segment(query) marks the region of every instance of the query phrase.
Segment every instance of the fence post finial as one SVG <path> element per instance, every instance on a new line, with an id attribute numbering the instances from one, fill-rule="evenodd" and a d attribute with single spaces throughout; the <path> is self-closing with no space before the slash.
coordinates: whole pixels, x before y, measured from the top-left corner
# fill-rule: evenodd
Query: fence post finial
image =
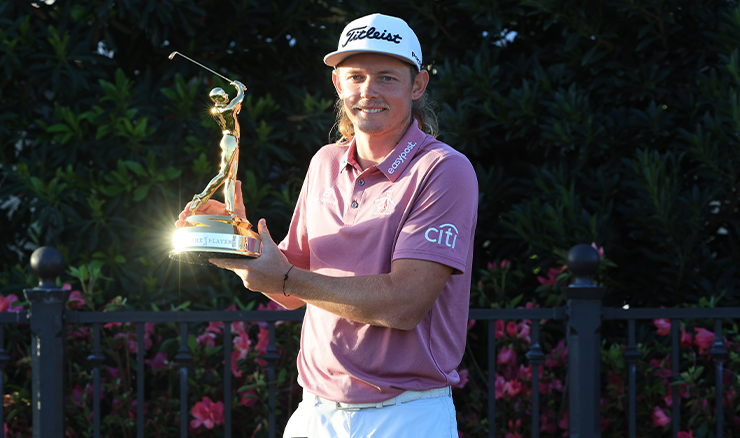
<path id="1" fill-rule="evenodd" d="M 596 286 L 592 281 L 598 270 L 600 259 L 598 252 L 588 244 L 580 244 L 573 247 L 568 253 L 566 261 L 568 267 L 575 277 L 572 284 L 561 289 L 562 294 L 567 300 L 568 330 L 567 329 L 569 386 L 569 437 L 574 438 L 600 438 L 600 360 L 600 338 L 602 303 L 606 288 Z"/>
<path id="2" fill-rule="evenodd" d="M 64 272 L 64 258 L 57 249 L 49 247 L 40 247 L 34 251 L 31 257 L 31 267 L 39 279 L 39 285 L 32 289 L 25 289 L 24 294 L 30 305 L 29 313 L 32 336 L 32 404 L 33 438 L 63 437 L 65 433 L 64 384 L 64 318 L 65 304 L 69 297 L 70 291 L 57 287 L 55 282 L 57 277 Z"/>

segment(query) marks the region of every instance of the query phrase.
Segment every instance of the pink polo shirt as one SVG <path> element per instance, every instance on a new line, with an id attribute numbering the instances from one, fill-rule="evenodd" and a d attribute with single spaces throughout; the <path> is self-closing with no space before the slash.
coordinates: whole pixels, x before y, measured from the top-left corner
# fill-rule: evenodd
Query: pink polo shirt
<path id="1" fill-rule="evenodd" d="M 312 393 L 331 400 L 352 403 L 367 403 L 387 400 L 406 390 L 420 391 L 452 385 L 460 381 L 456 369 L 461 360 L 465 346 L 474 234 L 477 216 L 478 187 L 474 170 L 467 158 L 447 145 L 420 131 L 415 121 L 397 146 L 382 163 L 364 170 L 355 162 L 355 142 L 325 146 L 313 157 L 299 197 L 288 234 L 280 245 L 290 262 L 298 267 L 329 276 L 355 276 L 389 273 L 393 260 L 404 258 L 434 261 L 454 268 L 453 274 L 426 316 L 414 329 L 406 331 L 364 324 L 345 319 L 311 305 L 307 305 L 297 362 L 300 385 Z"/>

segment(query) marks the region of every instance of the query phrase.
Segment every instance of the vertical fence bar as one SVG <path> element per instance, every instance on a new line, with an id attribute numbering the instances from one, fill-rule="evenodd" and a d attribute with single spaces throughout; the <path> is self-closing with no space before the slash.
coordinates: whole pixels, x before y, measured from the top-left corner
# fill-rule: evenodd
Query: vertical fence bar
<path id="1" fill-rule="evenodd" d="M 64 388 L 64 320 L 65 304 L 71 292 L 57 288 L 55 280 L 64 271 L 64 258 L 57 249 L 49 247 L 42 247 L 35 250 L 31 257 L 31 267 L 40 280 L 40 284 L 36 288 L 24 290 L 25 297 L 30 303 L 32 341 L 32 417 L 34 438 L 63 437 L 65 433 Z"/>
<path id="2" fill-rule="evenodd" d="M 268 346 L 264 358 L 267 364 L 268 376 L 269 403 L 268 426 L 268 434 L 269 438 L 275 438 L 276 434 L 275 428 L 276 418 L 275 420 L 276 398 L 276 383 L 275 367 L 279 356 L 277 352 L 275 337 L 275 321 L 268 322 L 269 331 L 268 336 Z"/>
<path id="3" fill-rule="evenodd" d="M 628 319 L 628 343 L 624 355 L 628 365 L 627 369 L 628 377 L 628 403 L 629 407 L 628 420 L 628 428 L 629 438 L 636 438 L 636 362 L 641 357 L 636 345 L 635 326 L 635 319 Z"/>
<path id="4" fill-rule="evenodd" d="M 137 438 L 144 438 L 144 410 L 145 406 L 144 387 L 144 371 L 145 323 L 137 323 L 137 407 Z"/>
<path id="5" fill-rule="evenodd" d="M 679 342 L 678 321 L 674 320 L 671 325 L 671 365 L 672 371 L 671 375 L 672 409 L 672 438 L 677 438 L 680 427 L 680 406 L 679 389 L 674 383 L 680 380 L 679 369 Z"/>
<path id="6" fill-rule="evenodd" d="M 232 400 L 231 393 L 231 383 L 232 371 L 231 366 L 232 342 L 231 323 L 225 322 L 224 325 L 224 343 L 223 347 L 224 351 L 224 402 L 224 438 L 231 438 L 232 432 L 232 408 L 231 404 Z"/>
<path id="7" fill-rule="evenodd" d="M 188 332 L 187 323 L 181 321 L 180 326 L 180 346 L 177 354 L 175 358 L 176 363 L 180 366 L 180 434 L 181 438 L 187 438 L 188 432 L 188 393 L 187 380 L 188 374 L 187 367 L 193 359 L 187 344 L 188 340 Z"/>
<path id="8" fill-rule="evenodd" d="M 532 344 L 526 356 L 529 361 L 532 368 L 532 438 L 539 438 L 540 425 L 539 424 L 540 403 L 539 372 L 539 367 L 544 357 L 542 350 L 539 343 L 539 319 L 532 321 Z"/>
<path id="9" fill-rule="evenodd" d="M 489 392 L 488 403 L 489 433 L 488 434 L 489 438 L 495 438 L 495 423 L 496 377 L 496 320 L 489 320 L 488 325 L 488 394 Z"/>
<path id="10" fill-rule="evenodd" d="M 93 346 L 90 354 L 87 359 L 93 365 L 93 438 L 100 438 L 100 420 L 101 416 L 100 409 L 100 368 L 104 360 L 104 358 L 100 344 L 100 323 L 93 323 L 92 328 Z"/>
<path id="11" fill-rule="evenodd" d="M 0 323 L 0 398 L 4 399 L 5 392 L 4 391 L 4 376 L 7 365 L 9 362 L 10 358 L 5 349 L 4 348 L 4 325 Z M 0 423 L 4 424 L 5 417 L 4 416 L 4 403 L 0 403 Z"/>
<path id="12" fill-rule="evenodd" d="M 601 438 L 600 412 L 601 376 L 600 370 L 601 358 L 600 352 L 601 342 L 600 336 L 602 312 L 602 300 L 607 289 L 595 286 L 591 280 L 598 270 L 600 259 L 597 251 L 589 245 L 581 244 L 573 247 L 567 254 L 566 264 L 574 276 L 574 284 L 562 288 L 562 294 L 566 298 L 569 315 L 567 337 L 569 351 L 568 358 L 568 366 L 570 375 L 568 392 L 569 396 L 569 438 Z"/>
<path id="13" fill-rule="evenodd" d="M 715 362 L 716 380 L 715 378 L 716 402 L 716 438 L 723 438 L 723 422 L 724 418 L 723 407 L 723 366 L 725 358 L 729 354 L 724 348 L 722 330 L 722 320 L 718 318 L 714 320 L 715 326 L 715 340 L 710 354 L 713 358 Z"/>

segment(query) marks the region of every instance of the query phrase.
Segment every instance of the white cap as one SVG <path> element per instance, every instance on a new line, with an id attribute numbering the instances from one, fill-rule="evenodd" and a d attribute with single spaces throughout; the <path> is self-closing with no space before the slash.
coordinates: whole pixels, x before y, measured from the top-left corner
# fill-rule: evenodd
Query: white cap
<path id="1" fill-rule="evenodd" d="M 354 20 L 345 27 L 340 37 L 337 51 L 331 52 L 324 57 L 325 64 L 329 66 L 334 67 L 350 56 L 362 53 L 377 53 L 389 55 L 414 65 L 420 72 L 422 63 L 422 54 L 419 40 L 413 31 L 403 19 L 380 14 L 372 14 Z"/>

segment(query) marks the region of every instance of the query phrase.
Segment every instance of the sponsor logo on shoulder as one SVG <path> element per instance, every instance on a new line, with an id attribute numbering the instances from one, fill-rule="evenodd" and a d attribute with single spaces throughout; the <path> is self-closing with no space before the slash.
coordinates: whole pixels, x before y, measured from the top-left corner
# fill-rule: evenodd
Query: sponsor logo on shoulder
<path id="1" fill-rule="evenodd" d="M 388 171 L 389 174 L 393 174 L 398 167 L 403 163 L 404 163 L 408 155 L 413 149 L 416 145 L 416 143 L 408 142 L 407 146 L 399 155 L 389 168 Z"/>
<path id="2" fill-rule="evenodd" d="M 426 230 L 425 235 L 426 240 L 441 245 L 454 249 L 455 247 L 456 241 L 458 234 L 458 230 L 455 225 L 448 223 L 435 227 L 431 227 Z"/>

